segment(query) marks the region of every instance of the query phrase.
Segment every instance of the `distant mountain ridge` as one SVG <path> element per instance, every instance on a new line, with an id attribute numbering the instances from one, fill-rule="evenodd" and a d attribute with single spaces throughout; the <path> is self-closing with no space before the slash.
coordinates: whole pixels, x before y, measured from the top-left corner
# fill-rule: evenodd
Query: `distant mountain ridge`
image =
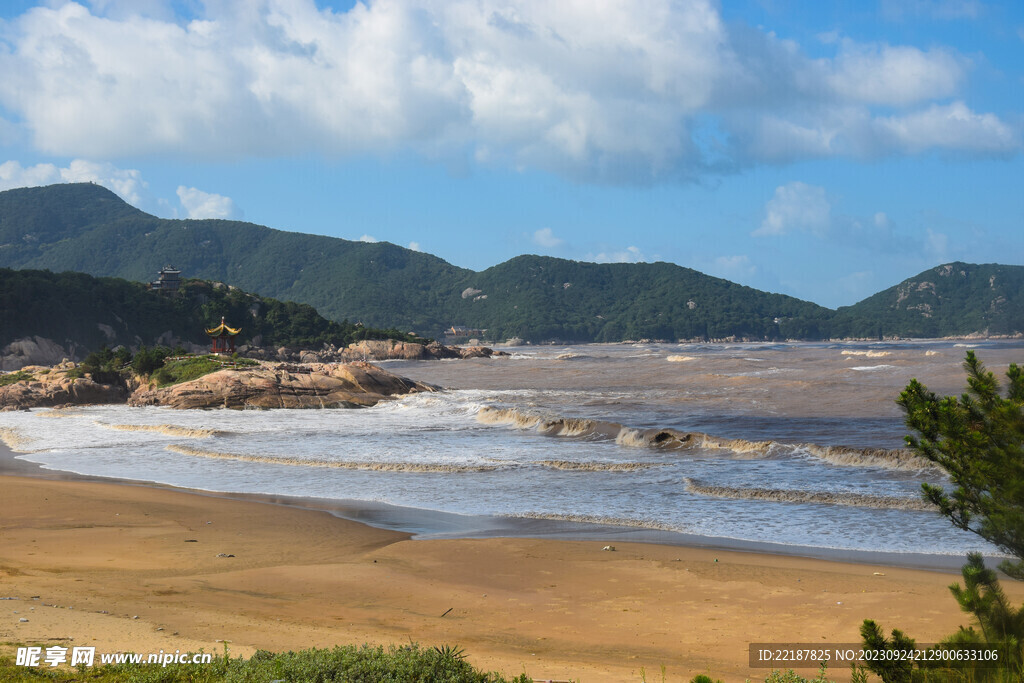
<path id="1" fill-rule="evenodd" d="M 516 337 L 534 341 L 618 341 L 626 339 L 817 339 L 834 337 L 921 336 L 1022 333 L 1024 266 L 949 264 L 952 275 L 944 279 L 930 271 L 837 312 L 793 297 L 763 292 L 670 263 L 599 264 L 536 256 L 520 256 L 480 272 L 459 268 L 435 256 L 386 243 L 368 243 L 283 231 L 238 221 L 160 219 L 133 208 L 101 185 L 66 184 L 0 192 L 0 267 L 75 271 L 147 282 L 168 262 L 180 268 L 185 276 L 224 282 L 264 296 L 310 304 L 326 317 L 437 336 L 451 324 L 486 329 L 489 340 Z"/>

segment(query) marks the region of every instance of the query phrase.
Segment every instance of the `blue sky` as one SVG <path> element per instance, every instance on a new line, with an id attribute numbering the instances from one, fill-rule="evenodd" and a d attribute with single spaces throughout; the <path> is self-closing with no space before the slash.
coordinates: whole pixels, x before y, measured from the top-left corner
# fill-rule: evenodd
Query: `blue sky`
<path id="1" fill-rule="evenodd" d="M 0 9 L 0 189 L 84 180 L 102 183 L 141 209 L 166 217 L 237 218 L 285 230 L 394 242 L 479 270 L 526 252 L 590 261 L 669 261 L 761 289 L 786 293 L 832 307 L 848 305 L 934 265 L 954 260 L 1024 265 L 1024 3 L 971 0 L 887 0 L 825 3 L 793 0 L 751 0 L 744 2 L 445 0 L 353 2 L 300 0 L 96 0 L 7 1 Z"/>

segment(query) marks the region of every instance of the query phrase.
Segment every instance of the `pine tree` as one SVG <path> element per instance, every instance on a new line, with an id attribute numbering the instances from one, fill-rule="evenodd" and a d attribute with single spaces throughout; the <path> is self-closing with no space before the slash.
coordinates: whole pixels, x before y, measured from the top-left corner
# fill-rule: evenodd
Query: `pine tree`
<path id="1" fill-rule="evenodd" d="M 919 436 L 907 436 L 907 445 L 947 472 L 955 488 L 951 491 L 926 483 L 922 485 L 924 495 L 957 527 L 977 534 L 1014 558 L 1000 563 L 1000 569 L 1013 578 L 1024 580 L 1024 372 L 1014 363 L 1007 370 L 1008 385 L 1005 398 L 993 373 L 986 370 L 973 351 L 968 351 L 964 367 L 967 373 L 968 391 L 959 397 L 938 397 L 915 379 L 902 392 L 897 402 L 906 412 L 906 422 Z"/>

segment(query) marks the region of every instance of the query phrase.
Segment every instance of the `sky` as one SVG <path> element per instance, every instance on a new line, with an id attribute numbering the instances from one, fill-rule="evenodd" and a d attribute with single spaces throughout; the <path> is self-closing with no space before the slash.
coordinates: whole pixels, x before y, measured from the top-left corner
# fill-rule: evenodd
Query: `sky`
<path id="1" fill-rule="evenodd" d="M 764 290 L 789 294 L 833 308 L 849 305 L 928 268 L 951 261 L 1024 265 L 1024 3 L 975 0 L 734 0 L 729 2 L 649 0 L 336 0 L 6 0 L 0 4 L 0 190 L 65 182 L 97 181 L 142 210 L 167 218 L 234 218 L 284 230 L 398 244 L 478 271 L 525 252 L 595 262 L 667 261 Z"/>

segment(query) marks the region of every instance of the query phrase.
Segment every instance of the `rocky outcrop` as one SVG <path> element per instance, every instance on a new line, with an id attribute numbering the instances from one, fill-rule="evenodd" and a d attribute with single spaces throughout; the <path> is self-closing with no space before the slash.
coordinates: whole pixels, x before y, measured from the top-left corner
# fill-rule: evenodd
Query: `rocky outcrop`
<path id="1" fill-rule="evenodd" d="M 160 389 L 139 388 L 128 399 L 128 404 L 136 406 L 156 405 L 177 408 L 329 408 L 370 406 L 390 396 L 426 391 L 436 391 L 435 387 L 403 378 L 363 361 L 345 364 L 329 363 L 296 364 L 282 363 L 262 363 L 258 366 L 221 370 L 188 382 Z"/>
<path id="2" fill-rule="evenodd" d="M 328 344 L 317 350 L 242 346 L 238 349 L 239 355 L 253 359 L 284 362 L 313 363 L 341 363 L 357 361 L 407 360 L 426 360 L 472 358 L 489 358 L 509 355 L 505 352 L 481 346 L 462 347 L 442 345 L 436 341 L 426 345 L 417 343 L 392 340 L 365 340 L 350 344 L 343 349 Z"/>
<path id="3" fill-rule="evenodd" d="M 17 370 L 32 365 L 54 365 L 68 358 L 74 358 L 75 348 L 67 349 L 54 341 L 50 339 L 35 336 L 15 340 L 0 349 L 0 370 L 7 371 Z"/>
<path id="4" fill-rule="evenodd" d="M 77 377 L 75 363 L 65 362 L 54 367 L 26 366 L 17 371 L 23 378 L 19 381 L 0 387 L 0 410 L 18 410 L 39 407 L 50 407 L 75 404 L 102 404 L 123 403 L 126 399 L 127 393 L 123 386 L 100 384 L 87 377 Z"/>

